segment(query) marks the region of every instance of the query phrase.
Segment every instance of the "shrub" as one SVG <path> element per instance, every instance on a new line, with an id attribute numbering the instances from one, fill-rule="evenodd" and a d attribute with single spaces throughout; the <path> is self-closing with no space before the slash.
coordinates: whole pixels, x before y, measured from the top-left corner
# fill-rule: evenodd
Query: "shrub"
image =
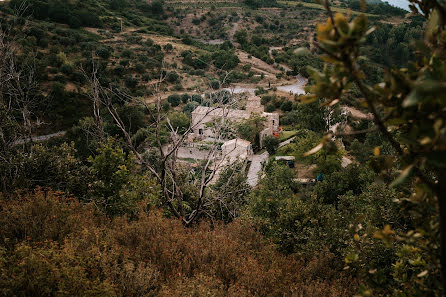
<path id="1" fill-rule="evenodd" d="M 112 50 L 108 47 L 101 46 L 103 47 L 99 47 L 96 51 L 96 54 L 100 57 L 104 59 L 106 59 L 110 58 Z"/>
<path id="2" fill-rule="evenodd" d="M 192 97 L 188 94 L 186 93 L 181 95 L 181 99 L 182 103 L 186 104 L 191 98 Z"/>
<path id="3" fill-rule="evenodd" d="M 278 148 L 280 142 L 279 139 L 273 136 L 269 135 L 268 135 L 264 137 L 263 141 L 263 145 L 270 155 L 271 155 L 275 154 Z"/>
<path id="4" fill-rule="evenodd" d="M 201 104 L 203 99 L 202 99 L 201 95 L 197 94 L 193 94 L 191 98 L 191 100 Z"/>
<path id="5" fill-rule="evenodd" d="M 186 228 L 177 220 L 165 218 L 157 211 L 151 211 L 149 215 L 141 211 L 136 219 L 117 218 L 111 222 L 95 212 L 92 205 L 82 205 L 72 198 L 50 191 L 38 191 L 13 199 L 0 198 L 0 239 L 9 238 L 9 249 L 2 249 L 1 257 L 0 286 L 5 295 L 20 295 L 41 296 L 51 292 L 64 292 L 69 295 L 96 296 L 279 296 L 299 295 L 312 297 L 333 296 L 346 296 L 353 291 L 354 282 L 331 268 L 332 257 L 327 253 L 308 261 L 301 260 L 297 257 L 286 257 L 277 252 L 249 223 L 237 221 L 229 224 L 211 224 L 203 223 L 191 228 Z"/>
<path id="6" fill-rule="evenodd" d="M 293 105 L 291 101 L 287 100 L 288 101 L 283 102 L 280 107 L 283 112 L 288 112 L 292 110 Z"/>
<path id="7" fill-rule="evenodd" d="M 138 84 L 138 80 L 135 78 L 131 76 L 127 76 L 125 79 L 125 83 L 126 87 L 131 88 L 135 88 Z"/>
<path id="8" fill-rule="evenodd" d="M 274 112 L 276 109 L 275 105 L 271 103 L 270 103 L 268 104 L 267 104 L 265 109 L 267 113 L 268 112 Z"/>
<path id="9" fill-rule="evenodd" d="M 261 103 L 262 105 L 266 105 L 271 101 L 272 97 L 269 95 L 265 95 L 261 97 Z"/>
<path id="10" fill-rule="evenodd" d="M 215 90 L 219 89 L 220 87 L 220 82 L 216 80 L 212 80 L 214 81 L 211 81 L 211 88 Z"/>
<path id="11" fill-rule="evenodd" d="M 176 94 L 172 94 L 174 95 L 169 95 L 167 99 L 167 100 L 171 105 L 171 106 L 175 107 L 179 105 L 181 103 L 181 99 L 180 95 Z"/>
<path id="12" fill-rule="evenodd" d="M 173 71 L 172 71 L 167 74 L 166 79 L 168 82 L 173 83 L 177 82 L 180 78 L 179 74 L 177 72 Z"/>

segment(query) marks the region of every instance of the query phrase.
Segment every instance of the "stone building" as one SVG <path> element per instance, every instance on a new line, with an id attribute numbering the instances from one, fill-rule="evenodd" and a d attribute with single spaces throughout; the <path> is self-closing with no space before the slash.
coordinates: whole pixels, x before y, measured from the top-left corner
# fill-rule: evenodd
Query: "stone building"
<path id="1" fill-rule="evenodd" d="M 253 151 L 251 143 L 249 141 L 238 138 L 224 142 L 222 146 L 222 156 L 223 156 L 228 159 L 229 162 L 233 162 L 238 158 L 242 160 L 243 160 L 247 159 L 253 155 Z"/>
<path id="2" fill-rule="evenodd" d="M 215 136 L 212 128 L 210 124 L 218 120 L 229 121 L 235 123 L 243 121 L 250 118 L 251 114 L 256 113 L 266 118 L 265 125 L 265 129 L 260 134 L 260 139 L 261 143 L 264 136 L 273 134 L 279 131 L 279 114 L 275 113 L 268 113 L 264 112 L 264 108 L 261 104 L 259 97 L 253 96 L 248 99 L 246 109 L 242 110 L 225 108 L 219 108 L 200 106 L 195 109 L 192 113 L 192 119 L 193 133 L 195 138 L 212 138 Z"/>

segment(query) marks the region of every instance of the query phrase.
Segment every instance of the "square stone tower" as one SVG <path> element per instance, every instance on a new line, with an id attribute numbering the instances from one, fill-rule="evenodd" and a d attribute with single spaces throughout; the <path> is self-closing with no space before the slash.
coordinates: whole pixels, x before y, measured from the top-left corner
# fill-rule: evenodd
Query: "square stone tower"
<path id="1" fill-rule="evenodd" d="M 249 113 L 257 113 L 261 114 L 264 112 L 264 108 L 262 104 L 261 103 L 261 98 L 257 96 L 253 96 L 248 98 L 246 106 L 246 111 Z"/>

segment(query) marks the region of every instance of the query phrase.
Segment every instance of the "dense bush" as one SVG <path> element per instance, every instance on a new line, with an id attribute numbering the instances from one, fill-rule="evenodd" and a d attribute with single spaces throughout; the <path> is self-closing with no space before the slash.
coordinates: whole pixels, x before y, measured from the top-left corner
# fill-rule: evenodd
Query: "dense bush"
<path id="1" fill-rule="evenodd" d="M 1 255 L 0 287 L 6 295 L 18 294 L 38 296 L 62 291 L 69 295 L 98 296 L 203 296 L 213 295 L 228 296 L 279 296 L 297 294 L 304 296 L 346 296 L 354 283 L 340 274 L 334 274 L 330 267 L 333 258 L 329 255 L 319 256 L 307 262 L 278 254 L 248 223 L 236 222 L 226 225 L 217 224 L 212 227 L 205 223 L 186 230 L 178 220 L 165 219 L 156 211 L 149 214 L 141 212 L 137 220 L 129 222 L 125 217 L 111 222 L 96 214 L 91 206 L 80 205 L 75 199 L 56 192 L 38 190 L 34 193 L 28 193 L 14 199 L 0 198 L 0 240 L 4 248 Z"/>
<path id="2" fill-rule="evenodd" d="M 263 145 L 270 155 L 272 155 L 276 152 L 280 142 L 279 139 L 273 136 L 268 135 L 264 137 L 263 141 Z"/>
<path id="3" fill-rule="evenodd" d="M 176 94 L 172 94 L 174 95 L 169 95 L 167 99 L 170 104 L 174 107 L 179 105 L 181 103 L 181 99 L 180 95 Z"/>

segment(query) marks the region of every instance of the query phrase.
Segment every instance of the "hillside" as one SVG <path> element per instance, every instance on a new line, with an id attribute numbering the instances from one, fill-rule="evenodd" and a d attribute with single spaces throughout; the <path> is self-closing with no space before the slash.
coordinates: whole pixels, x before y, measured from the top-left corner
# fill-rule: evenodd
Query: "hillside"
<path id="1" fill-rule="evenodd" d="M 369 1 L 364 8 L 359 0 L 316 1 L 274 0 L 9 0 L 0 2 L 0 296 L 320 296 L 443 296 L 446 271 L 445 169 L 446 127 L 445 99 L 446 55 L 444 44 L 446 14 L 428 0 L 421 0 L 420 14 L 409 13 L 381 1 Z"/>

